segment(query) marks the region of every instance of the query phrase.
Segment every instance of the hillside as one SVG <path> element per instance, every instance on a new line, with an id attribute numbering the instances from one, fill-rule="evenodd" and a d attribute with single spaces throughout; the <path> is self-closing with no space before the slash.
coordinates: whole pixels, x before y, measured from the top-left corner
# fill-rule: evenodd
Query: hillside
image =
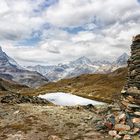
<path id="1" fill-rule="evenodd" d="M 66 79 L 61 80 L 55 83 L 49 83 L 39 88 L 35 91 L 33 91 L 37 94 L 42 94 L 52 92 L 68 92 L 77 95 L 85 97 L 92 99 L 98 100 L 100 101 L 111 102 L 115 99 L 119 97 L 118 94 L 120 94 L 120 92 L 125 83 L 127 74 L 127 68 L 120 68 L 115 71 L 109 74 L 87 74 L 79 76 L 74 78 Z"/>
<path id="2" fill-rule="evenodd" d="M 25 90 L 29 89 L 29 87 L 24 85 L 21 85 L 11 81 L 2 79 L 1 77 L 0 80 L 0 95 L 10 92 L 14 92 L 17 93 L 21 91 L 21 90 Z"/>

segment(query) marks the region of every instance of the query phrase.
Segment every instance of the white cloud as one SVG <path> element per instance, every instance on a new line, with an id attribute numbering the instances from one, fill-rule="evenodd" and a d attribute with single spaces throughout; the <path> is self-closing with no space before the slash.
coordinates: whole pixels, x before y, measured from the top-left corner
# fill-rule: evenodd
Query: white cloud
<path id="1" fill-rule="evenodd" d="M 46 17 L 47 21 L 56 26 L 62 27 L 73 26 L 79 26 L 86 23 L 89 23 L 94 20 L 95 16 L 97 21 L 102 23 L 103 24 L 108 25 L 106 24 L 111 24 L 119 20 L 123 22 L 128 18 L 134 19 L 133 14 L 138 12 L 139 10 L 139 5 L 137 1 L 135 0 L 125 0 L 116 0 L 118 1 L 109 0 L 103 1 L 105 0 L 78 0 L 80 1 L 72 0 L 60 0 L 59 3 L 56 4 L 52 6 L 47 10 L 46 11 Z M 140 12 L 139 14 L 136 16 L 140 15 Z"/>
<path id="2" fill-rule="evenodd" d="M 43 17 L 42 19 L 42 15 L 35 15 L 34 10 L 39 7 L 41 0 L 36 0 L 36 4 L 31 0 L 1 0 L 0 5 L 0 34 L 0 40 L 16 40 L 16 41 L 24 38 L 28 38 L 31 34 L 33 30 L 35 30 L 39 29 L 42 24 L 45 23 Z"/>
<path id="3" fill-rule="evenodd" d="M 77 58 L 82 56 L 86 56 L 92 59 L 114 59 L 118 56 L 125 52 L 129 53 L 130 49 L 131 40 L 132 36 L 138 34 L 140 30 L 140 5 L 137 0 L 116 0 L 118 1 L 110 0 L 61 0 L 57 3 L 54 3 L 48 7 L 41 9 L 41 5 L 46 1 L 44 0 L 5 0 L 1 0 L 0 5 L 0 40 L 2 45 L 4 49 L 9 55 L 13 57 L 20 63 L 25 65 L 42 63 L 43 64 L 51 64 L 69 61 Z M 20 40 L 27 38 L 32 38 L 32 33 L 37 30 L 41 31 L 40 41 L 34 46 L 23 46 L 22 44 L 17 46 Z M 50 23 L 50 29 L 43 28 L 42 25 Z M 75 27 L 81 27 L 78 31 Z"/>

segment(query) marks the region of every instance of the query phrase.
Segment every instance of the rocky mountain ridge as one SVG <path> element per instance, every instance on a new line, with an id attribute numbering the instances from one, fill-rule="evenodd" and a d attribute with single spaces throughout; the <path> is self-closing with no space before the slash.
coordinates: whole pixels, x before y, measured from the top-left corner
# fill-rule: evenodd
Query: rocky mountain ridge
<path id="1" fill-rule="evenodd" d="M 2 51 L 2 48 L 0 48 L 0 78 L 1 78 L 12 81 L 16 82 L 20 84 L 26 85 L 31 87 L 35 87 L 39 86 L 48 82 L 48 79 L 40 74 L 40 73 L 34 71 L 30 71 L 23 68 L 13 59 L 6 54 L 6 53 Z"/>
<path id="2" fill-rule="evenodd" d="M 117 60 L 112 62 L 106 61 L 92 61 L 86 57 L 84 56 L 77 59 L 66 64 L 62 64 L 47 66 L 35 65 L 37 66 L 28 66 L 27 69 L 29 70 L 36 71 L 40 73 L 49 79 L 49 81 L 57 81 L 61 79 L 65 79 L 75 77 L 83 74 L 87 74 L 100 73 L 100 74 L 113 72 L 115 70 L 121 67 L 126 66 L 128 58 L 129 58 L 128 54 L 125 53 L 116 59 Z"/>

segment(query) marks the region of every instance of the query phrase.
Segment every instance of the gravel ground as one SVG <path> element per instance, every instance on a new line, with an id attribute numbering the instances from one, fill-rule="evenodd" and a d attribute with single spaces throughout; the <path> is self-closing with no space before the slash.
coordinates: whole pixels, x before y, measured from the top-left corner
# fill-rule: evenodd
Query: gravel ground
<path id="1" fill-rule="evenodd" d="M 29 104 L 17 104 L 13 105 L 7 104 L 0 104 L 1 108 L 0 109 L 0 140 L 109 140 L 113 139 L 111 138 L 106 134 L 95 131 L 94 121 L 98 118 L 100 117 L 95 113 L 94 109 L 89 108 L 91 109 L 90 110 L 82 107 L 73 107 L 51 106 L 45 106 Z"/>

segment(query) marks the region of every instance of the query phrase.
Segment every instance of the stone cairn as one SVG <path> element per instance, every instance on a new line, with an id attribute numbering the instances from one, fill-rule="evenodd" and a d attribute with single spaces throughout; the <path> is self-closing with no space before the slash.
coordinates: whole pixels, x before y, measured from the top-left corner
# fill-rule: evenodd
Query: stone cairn
<path id="1" fill-rule="evenodd" d="M 134 37 L 133 36 L 133 41 L 131 47 L 131 56 L 128 61 L 128 70 L 127 83 L 125 87 L 122 91 L 121 109 L 128 115 L 132 124 L 131 123 L 131 128 L 140 128 L 140 34 Z"/>
<path id="2" fill-rule="evenodd" d="M 106 111 L 106 114 L 103 120 L 102 121 L 97 123 L 97 127 L 99 131 L 103 129 L 107 130 L 109 134 L 110 135 L 116 139 L 130 140 L 137 139 L 135 140 L 140 139 L 140 34 L 133 38 L 133 41 L 131 47 L 131 56 L 128 61 L 128 73 L 126 86 L 124 88 L 121 92 L 121 101 L 118 103 L 114 103 L 108 110 L 110 111 Z"/>

